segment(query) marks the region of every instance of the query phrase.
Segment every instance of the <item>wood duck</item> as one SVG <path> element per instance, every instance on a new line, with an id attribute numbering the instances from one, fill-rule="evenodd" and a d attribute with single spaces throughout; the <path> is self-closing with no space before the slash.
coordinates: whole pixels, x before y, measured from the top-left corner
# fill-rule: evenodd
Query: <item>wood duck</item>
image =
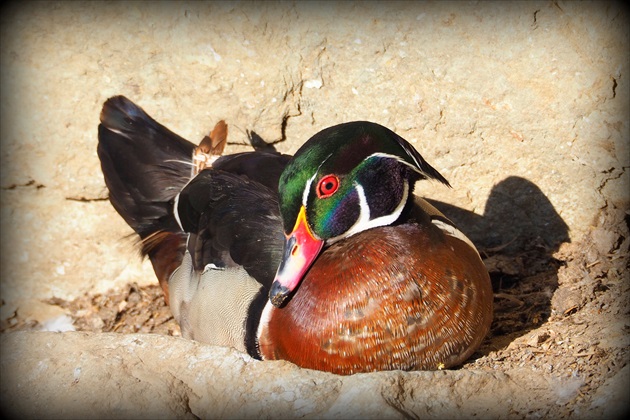
<path id="1" fill-rule="evenodd" d="M 168 130 L 123 96 L 106 100 L 100 117 L 98 153 L 112 205 L 140 237 L 142 254 L 148 256 L 184 336 L 214 345 L 230 346 L 263 360 L 284 359 L 306 368 L 345 374 L 384 370 L 429 370 L 455 367 L 469 358 L 490 330 L 493 297 L 489 276 L 474 245 L 449 220 L 426 201 L 413 195 L 416 180 L 431 179 L 450 185 L 407 141 L 383 126 L 363 120 L 326 128 L 309 139 L 293 156 L 262 150 L 221 156 L 228 128 L 222 121 L 198 147 Z"/>

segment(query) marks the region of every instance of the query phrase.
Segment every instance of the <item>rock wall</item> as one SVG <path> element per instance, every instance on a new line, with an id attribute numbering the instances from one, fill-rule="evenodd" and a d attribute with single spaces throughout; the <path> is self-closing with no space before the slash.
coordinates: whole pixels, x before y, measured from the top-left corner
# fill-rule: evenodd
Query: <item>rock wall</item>
<path id="1" fill-rule="evenodd" d="M 602 208 L 628 210 L 629 150 L 628 10 L 619 3 L 510 2 L 504 3 L 333 2 L 259 3 L 50 3 L 2 4 L 0 39 L 1 79 L 1 294 L 0 321 L 17 316 L 42 323 L 65 312 L 47 301 L 52 297 L 68 299 L 121 287 L 128 283 L 151 284 L 156 281 L 149 265 L 137 259 L 131 232 L 110 206 L 96 154 L 96 129 L 102 102 L 120 93 L 135 101 L 160 122 L 191 141 L 198 141 L 222 118 L 230 125 L 228 153 L 247 149 L 247 131 L 253 131 L 285 153 L 292 153 L 315 132 L 343 121 L 366 119 L 386 125 L 414 144 L 426 159 L 451 181 L 452 190 L 428 182 L 417 185 L 418 193 L 475 216 L 461 226 L 481 247 L 521 246 L 524 239 L 538 238 L 551 250 L 568 241 L 579 243 L 597 222 Z M 50 416 L 239 417 L 344 417 L 352 412 L 357 417 L 444 417 L 455 413 L 488 417 L 527 416 L 527 409 L 517 402 L 492 396 L 523 392 L 512 378 L 519 372 L 477 373 L 473 371 L 380 374 L 343 378 L 300 370 L 285 363 L 257 364 L 225 349 L 210 349 L 173 337 L 27 333 L 9 333 L 2 336 L 2 394 L 12 397 L 15 410 Z M 553 403 L 555 385 L 535 378 L 532 401 Z M 220 397 L 225 384 L 252 398 Z M 276 401 L 266 405 L 270 380 Z M 22 378 L 16 389 L 5 378 Z"/>

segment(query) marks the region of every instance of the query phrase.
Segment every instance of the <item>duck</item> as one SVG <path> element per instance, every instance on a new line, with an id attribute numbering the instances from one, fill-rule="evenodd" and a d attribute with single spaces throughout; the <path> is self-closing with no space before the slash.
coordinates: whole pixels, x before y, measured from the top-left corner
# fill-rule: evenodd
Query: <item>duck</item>
<path id="1" fill-rule="evenodd" d="M 407 141 L 388 128 L 370 121 L 351 121 L 325 128 L 308 139 L 292 156 L 259 145 L 255 150 L 223 155 L 229 128 L 223 120 L 197 145 L 168 130 L 125 96 L 114 96 L 104 103 L 100 117 L 97 152 L 112 206 L 135 233 L 142 256 L 148 257 L 183 337 L 211 345 L 228 346 L 260 360 L 284 360 L 305 368 L 345 375 L 386 370 L 434 370 L 458 367 L 471 357 L 488 334 L 493 316 L 493 294 L 489 275 L 474 244 L 446 217 L 415 192 L 416 183 L 429 179 L 450 187 L 448 181 Z"/>

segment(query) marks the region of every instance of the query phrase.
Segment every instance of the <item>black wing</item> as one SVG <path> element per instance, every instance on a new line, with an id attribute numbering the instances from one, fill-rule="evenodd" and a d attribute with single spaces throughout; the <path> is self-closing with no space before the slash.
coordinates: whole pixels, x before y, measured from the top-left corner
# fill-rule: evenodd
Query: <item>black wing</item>
<path id="1" fill-rule="evenodd" d="M 272 282 L 281 259 L 284 240 L 281 218 L 279 213 L 277 191 L 245 176 L 213 168 L 204 170 L 183 189 L 178 199 L 177 211 L 184 230 L 190 233 L 188 248 L 193 258 L 193 264 L 196 270 L 203 270 L 209 263 L 219 268 L 242 265 L 248 273 L 268 289 Z"/>

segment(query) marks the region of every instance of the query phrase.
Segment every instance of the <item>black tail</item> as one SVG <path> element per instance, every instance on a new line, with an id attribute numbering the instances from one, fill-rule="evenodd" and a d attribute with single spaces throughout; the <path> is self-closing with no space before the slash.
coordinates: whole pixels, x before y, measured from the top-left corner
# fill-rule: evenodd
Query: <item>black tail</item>
<path id="1" fill-rule="evenodd" d="M 109 195 L 110 201 L 115 209 L 140 237 L 143 243 L 142 254 L 150 257 L 159 280 L 164 289 L 170 274 L 181 262 L 185 246 L 185 236 L 173 215 L 173 200 L 190 179 L 192 167 L 192 157 L 195 145 L 177 135 L 155 121 L 140 108 L 123 96 L 115 96 L 105 102 L 100 118 L 101 123 L 98 128 L 99 141 L 97 150 Z"/>

